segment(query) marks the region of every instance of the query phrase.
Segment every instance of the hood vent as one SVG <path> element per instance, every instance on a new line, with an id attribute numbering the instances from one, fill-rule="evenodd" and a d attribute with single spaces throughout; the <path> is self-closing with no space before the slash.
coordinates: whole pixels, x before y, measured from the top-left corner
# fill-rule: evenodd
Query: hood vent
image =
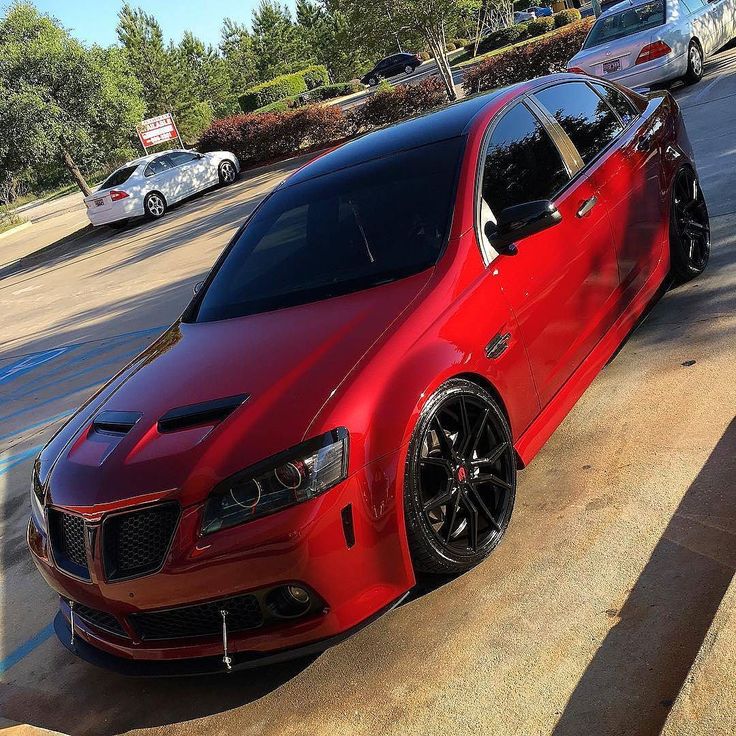
<path id="1" fill-rule="evenodd" d="M 93 422 L 93 427 L 96 432 L 119 436 L 123 436 L 127 434 L 141 418 L 142 414 L 138 412 L 110 411 L 101 411 L 95 418 Z"/>
<path id="2" fill-rule="evenodd" d="M 170 432 L 207 424 L 217 424 L 226 418 L 249 398 L 249 393 L 190 405 L 173 409 L 165 413 L 158 421 L 158 431 L 162 433 Z"/>

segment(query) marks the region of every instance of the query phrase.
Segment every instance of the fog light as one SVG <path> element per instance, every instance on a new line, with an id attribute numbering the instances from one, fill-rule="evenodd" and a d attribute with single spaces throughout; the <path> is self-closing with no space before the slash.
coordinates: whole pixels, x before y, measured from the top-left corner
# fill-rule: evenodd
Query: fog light
<path id="1" fill-rule="evenodd" d="M 308 591 L 299 586 L 293 585 L 288 585 L 276 588 L 269 593 L 267 597 L 267 604 L 272 614 L 278 618 L 296 618 L 307 613 L 311 606 L 311 597 Z"/>

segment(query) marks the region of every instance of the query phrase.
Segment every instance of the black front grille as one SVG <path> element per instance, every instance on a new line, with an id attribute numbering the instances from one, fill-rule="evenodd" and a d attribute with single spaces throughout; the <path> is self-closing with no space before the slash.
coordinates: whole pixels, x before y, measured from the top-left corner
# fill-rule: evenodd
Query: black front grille
<path id="1" fill-rule="evenodd" d="M 128 637 L 122 626 L 116 617 L 111 614 L 87 607 L 78 603 L 74 603 L 74 614 L 89 623 L 96 627 L 123 637 Z"/>
<path id="2" fill-rule="evenodd" d="M 129 618 L 142 640 L 159 640 L 176 639 L 214 635 L 220 635 L 222 630 L 222 609 L 227 611 L 227 624 L 228 632 L 236 632 L 260 627 L 263 622 L 263 616 L 257 597 L 248 594 L 203 604 L 182 607 L 156 612 L 132 614 Z"/>
<path id="3" fill-rule="evenodd" d="M 49 528 L 55 561 L 60 568 L 78 577 L 89 579 L 89 573 L 85 545 L 85 525 L 82 517 L 50 509 L 48 510 Z"/>
<path id="4" fill-rule="evenodd" d="M 116 515 L 104 520 L 103 531 L 104 558 L 107 579 L 112 580 L 136 577 L 157 571 L 162 565 L 170 545 L 179 515 L 179 508 L 177 503 L 170 503 Z"/>

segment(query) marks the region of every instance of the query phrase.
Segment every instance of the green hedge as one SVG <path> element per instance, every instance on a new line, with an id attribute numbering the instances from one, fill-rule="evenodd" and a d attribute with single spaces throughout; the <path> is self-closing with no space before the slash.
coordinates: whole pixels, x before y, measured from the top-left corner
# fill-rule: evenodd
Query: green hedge
<path id="1" fill-rule="evenodd" d="M 556 27 L 561 27 L 581 20 L 581 14 L 579 10 L 575 9 L 565 9 L 554 14 L 553 16 Z"/>
<path id="2" fill-rule="evenodd" d="M 357 81 L 347 82 L 320 86 L 297 95 L 282 99 L 252 111 L 256 113 L 275 112 L 281 112 L 289 109 L 293 109 L 309 103 L 323 101 L 352 94 L 363 89 L 363 85 Z"/>
<path id="3" fill-rule="evenodd" d="M 556 26 L 554 17 L 549 16 L 537 18 L 526 23 L 528 32 L 530 37 L 540 36 L 555 29 Z"/>
<path id="4" fill-rule="evenodd" d="M 289 74 L 281 75 L 269 81 L 261 83 L 250 88 L 238 97 L 241 109 L 245 112 L 251 112 L 286 98 L 292 97 L 325 84 L 330 79 L 327 70 L 323 65 L 313 65 L 297 72 Z"/>

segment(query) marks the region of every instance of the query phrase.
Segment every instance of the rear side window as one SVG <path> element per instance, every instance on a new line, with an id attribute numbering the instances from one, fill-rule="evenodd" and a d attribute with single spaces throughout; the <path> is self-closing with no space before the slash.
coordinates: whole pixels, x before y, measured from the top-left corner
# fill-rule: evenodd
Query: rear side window
<path id="1" fill-rule="evenodd" d="M 178 166 L 190 162 L 196 158 L 196 155 L 188 152 L 180 151 L 176 151 L 166 155 L 166 157 L 170 162 L 172 166 Z"/>
<path id="2" fill-rule="evenodd" d="M 126 182 L 138 167 L 136 164 L 132 166 L 122 167 L 109 176 L 98 189 L 97 191 L 109 189 L 113 187 L 120 186 Z"/>
<path id="3" fill-rule="evenodd" d="M 608 103 L 618 115 L 626 127 L 639 114 L 633 102 L 622 92 L 616 88 L 594 83 L 593 86 L 598 93 L 605 98 Z"/>
<path id="4" fill-rule="evenodd" d="M 489 143 L 483 170 L 482 197 L 494 213 L 499 213 L 507 207 L 535 200 L 550 199 L 571 179 L 558 150 L 541 124 L 525 105 L 519 104 L 501 118 L 494 128 Z"/>
<path id="5" fill-rule="evenodd" d="M 575 146 L 586 164 L 593 160 L 624 128 L 607 103 L 583 82 L 572 82 L 557 85 L 535 93 L 535 97 L 558 122 Z"/>
<path id="6" fill-rule="evenodd" d="M 587 49 L 605 43 L 657 27 L 665 23 L 665 7 L 664 0 L 655 0 L 620 12 L 602 16 L 596 22 L 584 42 L 583 49 Z"/>

